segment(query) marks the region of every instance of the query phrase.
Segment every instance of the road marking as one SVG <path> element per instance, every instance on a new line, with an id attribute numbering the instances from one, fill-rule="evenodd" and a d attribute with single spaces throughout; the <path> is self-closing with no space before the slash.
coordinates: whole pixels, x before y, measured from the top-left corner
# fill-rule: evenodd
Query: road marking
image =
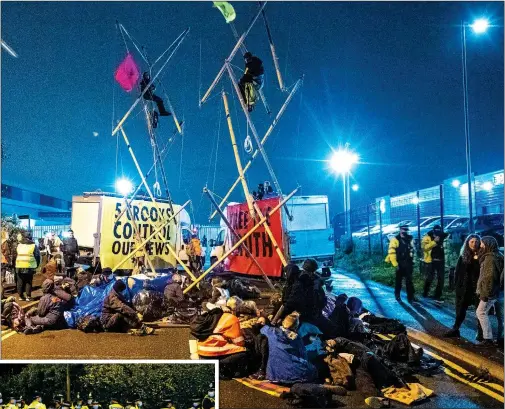
<path id="1" fill-rule="evenodd" d="M 462 367 L 430 351 L 423 347 L 423 351 L 428 355 L 438 360 L 440 360 L 447 366 L 455 370 L 459 375 L 453 372 L 448 368 L 444 368 L 444 373 L 453 378 L 503 403 L 504 403 L 504 396 L 498 394 L 494 391 L 487 388 L 487 386 L 503 393 L 504 389 L 503 386 L 497 384 L 484 381 L 478 383 L 470 381 L 460 376 L 473 376 L 472 374 Z M 386 340 L 390 340 L 395 336 L 391 334 L 388 336 L 381 334 L 376 334 L 382 339 Z M 416 348 L 420 348 L 420 346 L 411 342 L 411 345 Z"/>
<path id="2" fill-rule="evenodd" d="M 12 336 L 17 334 L 17 332 L 11 330 L 11 331 L 4 335 L 2 335 L 1 341 L 5 341 L 8 338 Z"/>

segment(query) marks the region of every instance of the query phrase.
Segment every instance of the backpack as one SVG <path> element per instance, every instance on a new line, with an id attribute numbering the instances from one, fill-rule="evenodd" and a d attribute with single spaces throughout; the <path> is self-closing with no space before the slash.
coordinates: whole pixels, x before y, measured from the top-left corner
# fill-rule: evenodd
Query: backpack
<path id="1" fill-rule="evenodd" d="M 213 334 L 213 332 L 219 321 L 223 313 L 223 311 L 219 308 L 215 308 L 205 314 L 198 315 L 194 318 L 190 324 L 190 331 L 191 335 L 195 337 L 199 341 L 203 341 Z"/>

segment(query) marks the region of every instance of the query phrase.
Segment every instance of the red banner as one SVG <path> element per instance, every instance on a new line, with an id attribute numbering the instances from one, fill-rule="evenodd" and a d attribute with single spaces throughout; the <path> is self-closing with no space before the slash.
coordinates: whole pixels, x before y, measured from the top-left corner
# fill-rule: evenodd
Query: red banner
<path id="1" fill-rule="evenodd" d="M 282 263 L 266 230 L 263 224 L 253 233 L 248 238 L 244 243 L 261 266 L 264 272 L 271 277 L 280 277 L 282 273 Z M 247 203 L 235 205 L 227 206 L 227 217 L 235 231 L 242 237 L 258 222 L 258 219 L 254 220 L 250 219 Z M 228 270 L 233 272 L 250 275 L 263 275 L 256 264 L 241 246 L 229 256 L 229 265 Z M 280 249 L 283 252 L 281 209 L 267 218 L 267 222 Z M 274 197 L 256 202 L 264 216 L 280 203 L 280 197 Z M 232 244 L 236 243 L 237 239 L 232 238 Z"/>

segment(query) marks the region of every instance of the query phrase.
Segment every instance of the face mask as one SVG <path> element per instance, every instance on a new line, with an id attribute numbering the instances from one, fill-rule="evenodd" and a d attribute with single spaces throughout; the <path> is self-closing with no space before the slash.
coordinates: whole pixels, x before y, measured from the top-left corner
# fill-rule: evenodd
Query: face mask
<path id="1" fill-rule="evenodd" d="M 137 405 L 139 407 L 143 406 L 142 405 L 142 402 L 138 402 Z"/>
<path id="2" fill-rule="evenodd" d="M 98 405 L 93 405 L 93 409 L 98 409 Z"/>
<path id="3" fill-rule="evenodd" d="M 208 393 L 209 397 L 214 397 L 215 395 L 215 393 L 214 392 L 210 392 Z"/>
<path id="4" fill-rule="evenodd" d="M 18 402 L 17 407 L 21 407 L 21 403 L 19 403 Z"/>
<path id="5" fill-rule="evenodd" d="M 3 399 L 0 398 L 0 404 L 4 403 L 3 402 Z"/>
<path id="6" fill-rule="evenodd" d="M 198 407 L 199 405 L 199 403 L 193 403 L 194 408 L 195 407 Z"/>
<path id="7" fill-rule="evenodd" d="M 88 400 L 87 402 L 89 406 L 90 405 L 92 404 L 92 400 Z"/>

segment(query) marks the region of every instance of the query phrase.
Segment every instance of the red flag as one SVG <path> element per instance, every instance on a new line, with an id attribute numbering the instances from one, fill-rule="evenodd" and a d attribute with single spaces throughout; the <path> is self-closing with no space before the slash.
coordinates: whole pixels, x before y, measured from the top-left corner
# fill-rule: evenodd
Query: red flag
<path id="1" fill-rule="evenodd" d="M 132 54 L 128 53 L 125 59 L 121 63 L 116 70 L 115 75 L 114 74 L 115 79 L 126 92 L 131 92 L 136 83 L 140 76 L 138 67 L 133 59 Z"/>

